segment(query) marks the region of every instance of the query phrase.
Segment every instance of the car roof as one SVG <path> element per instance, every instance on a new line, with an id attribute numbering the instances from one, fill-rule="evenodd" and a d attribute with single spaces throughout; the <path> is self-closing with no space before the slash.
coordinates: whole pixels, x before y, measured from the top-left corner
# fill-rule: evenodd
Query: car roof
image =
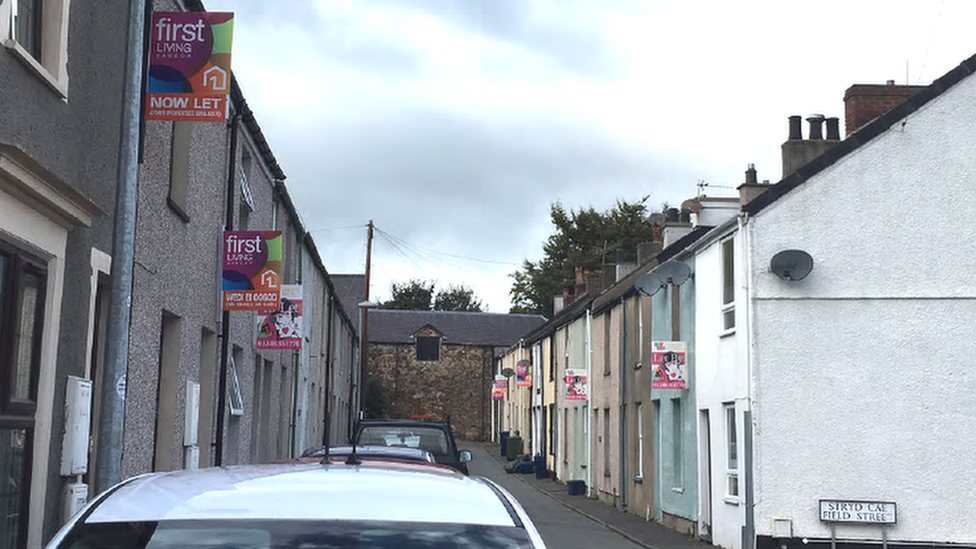
<path id="1" fill-rule="evenodd" d="M 482 479 L 466 476 L 449 469 L 408 462 L 366 461 L 359 465 L 327 464 L 277 464 L 224 467 L 143 475 L 124 483 L 90 511 L 84 522 L 129 522 L 171 520 L 266 519 L 291 520 L 373 520 L 518 526 L 520 521 L 512 516 L 511 507 L 493 486 Z"/>
<path id="2" fill-rule="evenodd" d="M 362 445 L 355 446 L 344 445 L 342 446 L 329 446 L 328 451 L 330 457 L 346 457 L 355 451 L 356 455 L 362 458 L 389 458 L 425 461 L 434 462 L 433 454 L 426 450 L 419 448 L 396 446 Z M 319 447 L 306 450 L 300 457 L 305 458 L 325 458 L 326 447 Z"/>
<path id="3" fill-rule="evenodd" d="M 395 446 L 385 446 L 365 445 L 356 447 L 350 446 L 338 446 L 329 448 L 329 455 L 348 455 L 353 453 L 354 448 L 357 455 L 364 457 L 373 456 L 385 456 L 407 458 L 413 458 L 426 460 L 433 457 L 426 449 Z"/>

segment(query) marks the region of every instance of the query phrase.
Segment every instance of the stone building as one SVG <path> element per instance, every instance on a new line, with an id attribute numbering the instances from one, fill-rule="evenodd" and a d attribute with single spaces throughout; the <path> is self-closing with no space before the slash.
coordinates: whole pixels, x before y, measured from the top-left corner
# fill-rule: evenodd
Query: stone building
<path id="1" fill-rule="evenodd" d="M 392 418 L 423 417 L 451 421 L 457 439 L 482 441 L 490 439 L 491 423 L 491 401 L 490 386 L 494 377 L 494 360 L 510 346 L 545 321 L 545 317 L 534 315 L 434 311 L 378 310 L 370 311 L 369 319 L 367 361 L 367 376 L 379 378 L 386 399 L 387 415 Z"/>

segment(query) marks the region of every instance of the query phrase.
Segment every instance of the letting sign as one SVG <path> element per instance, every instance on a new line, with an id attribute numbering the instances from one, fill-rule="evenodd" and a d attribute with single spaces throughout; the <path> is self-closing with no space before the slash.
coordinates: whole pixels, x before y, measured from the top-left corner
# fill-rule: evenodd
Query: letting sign
<path id="1" fill-rule="evenodd" d="M 883 524 L 896 524 L 896 503 L 892 502 L 837 500 L 820 500 L 820 521 L 827 522 L 866 523 Z"/>

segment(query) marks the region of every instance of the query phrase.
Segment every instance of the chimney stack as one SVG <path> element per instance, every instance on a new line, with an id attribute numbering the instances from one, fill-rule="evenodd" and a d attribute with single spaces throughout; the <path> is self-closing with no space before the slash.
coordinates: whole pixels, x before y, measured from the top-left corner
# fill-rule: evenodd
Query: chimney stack
<path id="1" fill-rule="evenodd" d="M 749 202 L 764 192 L 770 187 L 767 181 L 762 184 L 758 183 L 757 172 L 754 165 L 750 163 L 745 173 L 745 183 L 739 186 L 738 190 L 740 194 L 740 206 L 744 207 Z M 799 115 L 795 119 L 800 120 Z M 791 118 L 791 128 L 792 126 L 792 117 Z"/>
<path id="2" fill-rule="evenodd" d="M 888 80 L 885 85 L 854 85 L 847 89 L 844 96 L 845 106 L 845 117 L 846 135 L 850 135 L 863 126 L 901 104 L 926 86 L 895 85 L 894 80 Z"/>
<path id="3" fill-rule="evenodd" d="M 798 127 L 800 123 L 801 117 L 796 115 L 788 117 L 790 126 L 788 138 L 782 145 L 782 177 L 785 178 L 793 173 L 802 166 L 824 153 L 837 144 L 839 140 L 831 139 L 834 118 L 827 119 L 821 114 L 812 114 L 807 119 L 810 125 L 810 134 L 808 140 L 797 139 L 800 133 Z M 823 139 L 823 124 L 826 119 L 827 125 L 828 139 Z"/>

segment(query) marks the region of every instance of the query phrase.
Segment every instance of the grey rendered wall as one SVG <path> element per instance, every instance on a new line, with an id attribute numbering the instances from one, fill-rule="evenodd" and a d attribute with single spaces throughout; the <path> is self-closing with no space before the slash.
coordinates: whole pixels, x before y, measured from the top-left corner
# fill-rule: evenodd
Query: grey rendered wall
<path id="1" fill-rule="evenodd" d="M 4 47 L 0 50 L 0 142 L 17 145 L 55 174 L 96 203 L 107 214 L 95 219 L 91 228 L 71 231 L 68 235 L 55 393 L 59 403 L 63 401 L 67 375 L 84 375 L 89 303 L 90 252 L 92 245 L 107 253 L 111 253 L 112 214 L 114 207 L 124 43 L 126 12 L 124 4 L 104 4 L 89 0 L 73 0 L 69 16 L 68 69 L 70 84 L 67 102 L 63 100 Z M 43 527 L 43 540 L 49 539 L 61 524 L 60 501 L 64 483 L 58 473 L 61 448 L 59 433 L 63 431 L 63 406 L 57 403 L 51 420 L 53 434 L 48 471 L 34 471 L 35 475 L 48 475 L 47 499 L 50 503 Z"/>

